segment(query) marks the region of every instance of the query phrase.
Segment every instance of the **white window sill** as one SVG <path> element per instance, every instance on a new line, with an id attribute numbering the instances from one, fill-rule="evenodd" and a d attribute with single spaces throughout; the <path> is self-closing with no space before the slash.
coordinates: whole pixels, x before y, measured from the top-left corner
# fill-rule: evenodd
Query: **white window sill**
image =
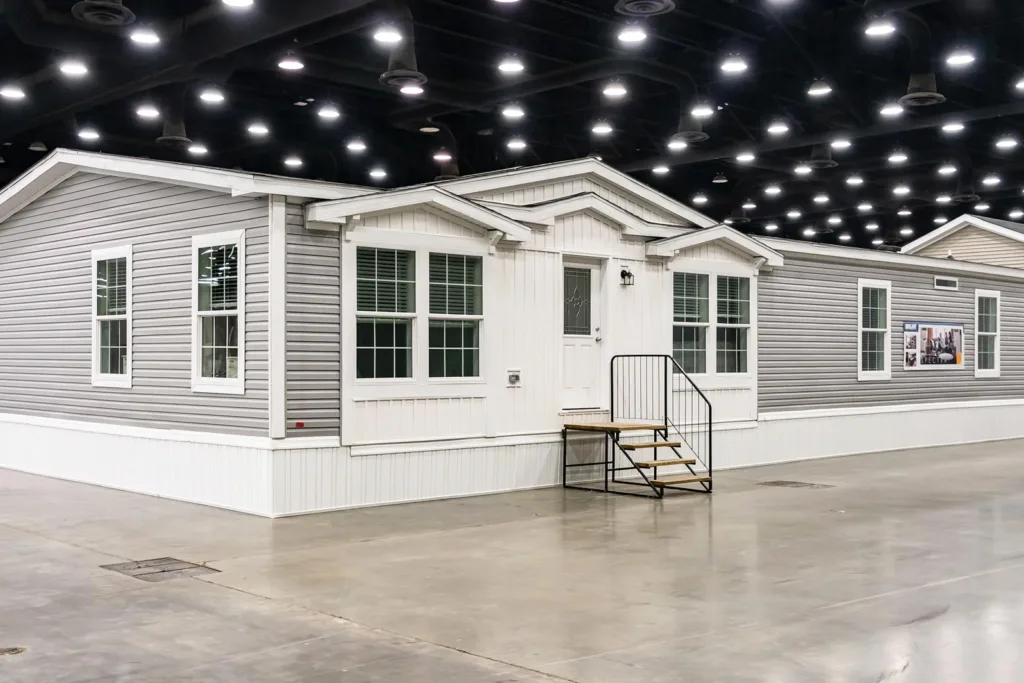
<path id="1" fill-rule="evenodd" d="M 976 370 L 974 374 L 975 378 L 1000 378 L 1000 371 L 998 368 L 993 370 Z"/>
<path id="2" fill-rule="evenodd" d="M 115 388 L 132 388 L 132 378 L 128 375 L 119 376 L 117 375 L 101 375 L 92 377 L 92 386 L 96 387 Z"/>
<path id="3" fill-rule="evenodd" d="M 858 372 L 858 381 L 866 382 L 881 381 L 891 381 L 891 374 L 890 370 L 885 372 Z"/>
<path id="4" fill-rule="evenodd" d="M 234 380 L 227 382 L 213 382 L 209 380 L 193 381 L 192 392 L 195 393 L 233 395 L 244 395 L 245 391 L 244 384 L 239 380 Z"/>

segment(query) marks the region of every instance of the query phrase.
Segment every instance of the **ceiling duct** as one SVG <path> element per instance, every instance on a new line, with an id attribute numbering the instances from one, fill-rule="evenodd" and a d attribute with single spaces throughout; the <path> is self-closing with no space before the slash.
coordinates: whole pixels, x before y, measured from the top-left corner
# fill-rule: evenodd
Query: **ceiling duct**
<path id="1" fill-rule="evenodd" d="M 680 115 L 676 133 L 672 135 L 671 140 L 681 140 L 689 144 L 693 144 L 703 142 L 710 139 L 710 135 L 703 130 L 701 122 L 689 114 L 686 110 L 686 101 L 680 103 Z"/>
<path id="2" fill-rule="evenodd" d="M 439 173 L 435 178 L 435 181 L 451 180 L 459 177 L 460 173 L 458 162 L 458 143 L 452 132 L 448 126 L 438 121 L 433 124 L 439 129 L 440 137 L 443 142 L 443 149 L 449 152 L 451 159 L 442 163 Z"/>
<path id="3" fill-rule="evenodd" d="M 649 17 L 669 13 L 675 9 L 675 2 L 672 0 L 618 0 L 615 5 L 615 11 L 620 14 L 635 17 Z"/>
<path id="4" fill-rule="evenodd" d="M 975 180 L 973 172 L 967 172 L 961 174 L 957 189 L 952 198 L 955 203 L 962 204 L 977 202 L 982 198 L 977 194 Z"/>
<path id="5" fill-rule="evenodd" d="M 937 92 L 937 84 L 934 72 L 918 74 L 912 74 L 909 81 L 907 94 L 900 98 L 900 104 L 910 107 L 919 107 L 936 105 L 945 102 L 945 96 Z"/>
<path id="6" fill-rule="evenodd" d="M 380 76 L 379 80 L 382 84 L 399 89 L 408 86 L 421 86 L 427 82 L 427 77 L 418 70 L 415 46 L 414 23 L 412 14 L 405 0 L 395 0 L 392 4 L 393 11 L 392 15 L 394 22 L 401 32 L 403 40 L 393 48 L 389 58 L 388 70 Z"/>
<path id="7" fill-rule="evenodd" d="M 805 164 L 813 169 L 828 169 L 838 167 L 838 162 L 832 159 L 831 150 L 828 145 L 816 145 L 812 147 L 810 159 Z"/>
<path id="8" fill-rule="evenodd" d="M 184 95 L 185 87 L 178 85 L 173 88 L 168 99 L 168 112 L 163 125 L 162 135 L 156 139 L 157 144 L 166 147 L 177 149 L 184 149 L 192 144 L 192 140 L 188 137 L 184 120 Z"/>
<path id="9" fill-rule="evenodd" d="M 938 92 L 935 72 L 933 36 L 927 23 L 915 15 L 904 12 L 900 14 L 905 20 L 898 23 L 899 29 L 910 43 L 911 49 L 910 76 L 907 93 L 898 101 L 905 106 L 912 107 L 932 106 L 945 102 L 945 96 Z"/>
<path id="10" fill-rule="evenodd" d="M 131 24 L 135 21 L 135 14 L 123 4 L 122 0 L 81 0 L 72 7 L 72 15 L 80 22 L 91 25 L 108 27 L 125 26 Z"/>

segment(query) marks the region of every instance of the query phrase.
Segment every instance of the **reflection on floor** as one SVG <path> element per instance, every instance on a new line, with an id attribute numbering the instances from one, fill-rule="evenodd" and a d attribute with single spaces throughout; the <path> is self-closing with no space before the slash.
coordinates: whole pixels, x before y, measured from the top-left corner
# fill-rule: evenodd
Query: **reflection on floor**
<path id="1" fill-rule="evenodd" d="M 714 496 L 676 496 L 660 501 L 550 490 L 271 520 L 0 470 L 0 647 L 25 647 L 22 654 L 0 656 L 0 679 L 7 683 L 92 681 L 171 682 L 527 682 L 568 680 L 589 683 L 729 682 L 810 683 L 1019 682 L 1024 653 L 1024 443 L 1004 443 L 881 454 L 720 473 Z M 219 573 L 149 583 L 99 566 L 156 558 L 172 558 L 214 567 Z M 762 487 L 758 482 L 782 480 L 832 485 L 827 488 Z"/>

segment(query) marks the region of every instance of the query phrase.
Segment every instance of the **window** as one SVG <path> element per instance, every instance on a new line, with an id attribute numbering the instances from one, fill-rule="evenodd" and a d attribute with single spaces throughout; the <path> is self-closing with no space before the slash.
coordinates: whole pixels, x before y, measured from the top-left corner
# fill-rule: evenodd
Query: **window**
<path id="1" fill-rule="evenodd" d="M 356 376 L 360 379 L 403 379 L 413 377 L 413 320 L 416 310 L 415 253 L 411 251 L 358 247 L 356 257 Z"/>
<path id="2" fill-rule="evenodd" d="M 934 276 L 934 289 L 941 290 L 958 291 L 959 285 L 958 278 L 939 276 Z"/>
<path id="3" fill-rule="evenodd" d="M 709 325 L 709 309 L 708 274 L 673 273 L 673 308 L 673 357 L 686 373 L 702 374 L 706 372 L 706 354 L 707 332 Z"/>
<path id="4" fill-rule="evenodd" d="M 244 230 L 193 237 L 194 318 L 193 323 L 193 390 L 198 392 L 244 394 Z"/>
<path id="5" fill-rule="evenodd" d="M 592 311 L 592 270 L 588 268 L 582 268 L 566 266 L 563 271 L 563 334 L 573 336 L 589 336 L 592 331 L 591 315 Z"/>
<path id="6" fill-rule="evenodd" d="M 858 353 L 859 359 L 858 380 L 887 380 L 891 378 L 891 370 L 890 353 L 891 283 L 887 281 L 858 280 L 859 297 L 858 320 L 859 335 L 858 340 Z"/>
<path id="7" fill-rule="evenodd" d="M 976 290 L 976 333 L 975 356 L 975 377 L 999 377 L 1000 371 L 1000 296 L 999 291 Z"/>
<path id="8" fill-rule="evenodd" d="M 120 387 L 127 388 L 132 386 L 131 357 L 131 284 L 132 250 L 131 245 L 92 252 L 94 292 L 93 325 L 92 385 L 97 386 Z"/>
<path id="9" fill-rule="evenodd" d="M 431 253 L 429 259 L 429 374 L 432 378 L 455 377 L 480 377 L 480 322 L 482 318 L 482 257 Z"/>
<path id="10" fill-rule="evenodd" d="M 747 340 L 750 323 L 750 278 L 718 276 L 717 281 L 717 301 L 716 362 L 717 372 L 721 374 L 747 373 Z"/>

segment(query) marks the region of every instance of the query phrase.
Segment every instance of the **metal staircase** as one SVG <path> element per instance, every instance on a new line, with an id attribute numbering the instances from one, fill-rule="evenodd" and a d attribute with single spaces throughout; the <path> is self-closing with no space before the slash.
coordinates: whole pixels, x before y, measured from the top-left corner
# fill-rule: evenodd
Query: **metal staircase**
<path id="1" fill-rule="evenodd" d="M 666 489 L 707 493 L 712 492 L 712 406 L 707 398 L 673 358 L 667 355 L 619 355 L 612 358 L 610 366 L 610 422 L 565 424 L 562 433 L 563 485 L 567 488 L 663 498 Z M 602 434 L 601 442 L 594 439 L 596 434 Z M 650 490 L 637 491 L 636 487 Z"/>

